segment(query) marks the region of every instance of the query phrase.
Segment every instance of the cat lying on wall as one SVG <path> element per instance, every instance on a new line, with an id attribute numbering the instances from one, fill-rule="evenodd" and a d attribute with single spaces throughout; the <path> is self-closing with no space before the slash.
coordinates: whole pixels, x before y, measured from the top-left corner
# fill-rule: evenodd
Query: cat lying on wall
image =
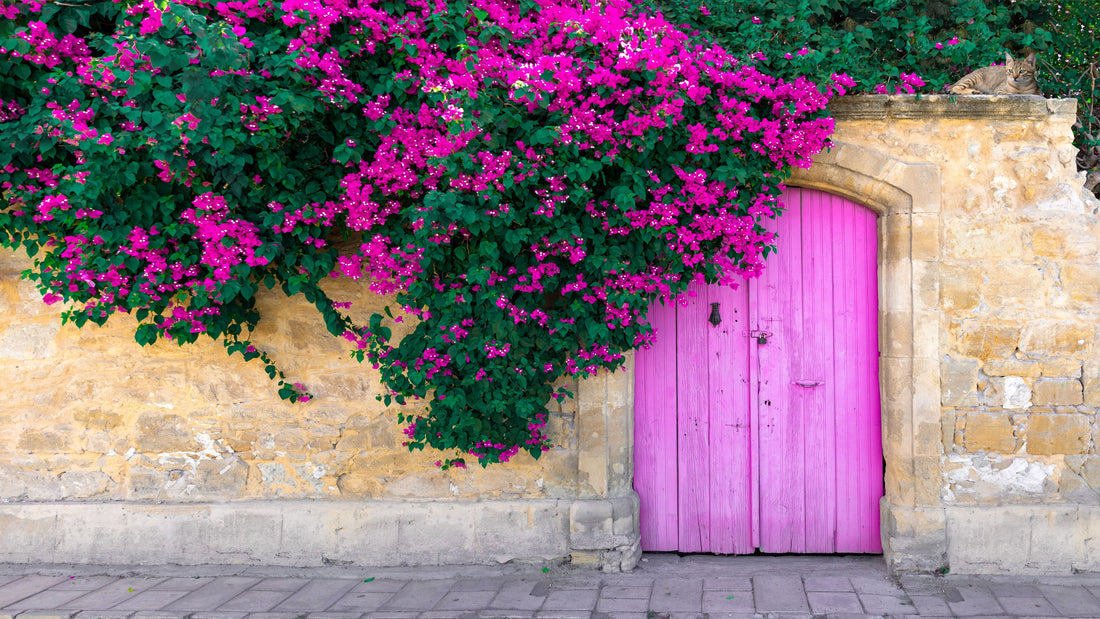
<path id="1" fill-rule="evenodd" d="M 978 94 L 1042 95 L 1036 80 L 1036 56 L 1033 52 L 1025 59 L 1015 59 L 1006 51 L 1006 65 L 987 66 L 969 73 L 948 88 L 948 93 L 961 95 Z"/>

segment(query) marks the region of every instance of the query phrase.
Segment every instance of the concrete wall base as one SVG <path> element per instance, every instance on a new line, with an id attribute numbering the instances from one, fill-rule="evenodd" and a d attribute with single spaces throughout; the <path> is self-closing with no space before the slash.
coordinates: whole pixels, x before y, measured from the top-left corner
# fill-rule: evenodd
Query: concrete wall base
<path id="1" fill-rule="evenodd" d="M 1032 505 L 948 506 L 945 510 L 949 543 L 948 559 L 952 573 L 1013 574 L 1038 574 L 1100 572 L 1100 506 L 1069 504 L 1036 504 Z"/>
<path id="2" fill-rule="evenodd" d="M 502 563 L 512 561 L 537 562 L 567 562 L 574 556 L 581 565 L 612 571 L 632 569 L 640 554 L 636 495 L 611 499 L 474 501 L 296 501 L 280 500 L 189 504 L 82 503 L 36 503 L 0 504 L 0 562 L 21 563 L 49 562 L 85 564 L 242 564 L 300 566 L 346 565 L 359 566 L 392 566 Z"/>

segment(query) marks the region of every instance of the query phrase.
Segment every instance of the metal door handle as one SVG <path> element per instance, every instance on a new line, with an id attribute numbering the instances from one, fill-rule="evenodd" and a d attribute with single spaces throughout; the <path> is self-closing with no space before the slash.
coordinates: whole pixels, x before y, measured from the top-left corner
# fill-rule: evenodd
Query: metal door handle
<path id="1" fill-rule="evenodd" d="M 825 381 L 802 380 L 798 380 L 794 382 L 799 386 L 808 387 L 813 387 L 823 385 Z"/>

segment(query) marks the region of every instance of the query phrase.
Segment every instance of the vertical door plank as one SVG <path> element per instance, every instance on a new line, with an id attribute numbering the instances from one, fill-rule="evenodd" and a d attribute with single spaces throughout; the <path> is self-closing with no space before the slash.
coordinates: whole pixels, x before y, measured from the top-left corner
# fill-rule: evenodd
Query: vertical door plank
<path id="1" fill-rule="evenodd" d="M 838 368 L 837 435 L 837 485 L 846 490 L 837 495 L 837 552 L 881 552 L 878 523 L 878 501 L 882 494 L 881 437 L 881 417 L 878 394 L 877 291 L 875 216 L 868 210 L 846 201 L 843 214 L 838 220 L 837 246 L 843 253 L 842 260 L 846 268 L 838 269 L 834 293 L 839 301 L 834 316 L 834 330 L 836 334 L 835 363 Z"/>
<path id="2" fill-rule="evenodd" d="M 709 393 L 711 388 L 707 366 L 709 361 L 707 320 L 710 314 L 708 287 L 695 283 L 690 289 L 698 295 L 688 299 L 687 304 L 678 308 L 677 315 L 677 438 L 679 457 L 678 486 L 678 508 L 679 550 L 683 552 L 709 552 L 710 538 L 708 529 L 710 508 L 709 407 Z"/>
<path id="3" fill-rule="evenodd" d="M 835 455 L 835 409 L 833 399 L 834 380 L 833 373 L 834 345 L 832 280 L 836 268 L 844 268 L 844 264 L 834 264 L 832 250 L 837 240 L 833 234 L 832 223 L 841 200 L 822 192 L 802 190 L 802 315 L 800 319 L 803 326 L 802 340 L 790 362 L 794 375 L 791 409 L 799 414 L 803 420 L 802 433 L 805 457 L 802 467 L 805 484 L 806 539 L 803 552 L 828 553 L 835 551 L 836 512 Z"/>
<path id="4" fill-rule="evenodd" d="M 640 529 L 642 548 L 648 551 L 671 551 L 678 550 L 676 410 L 676 305 L 671 301 L 668 306 L 657 304 L 651 306 L 648 319 L 656 332 L 656 340 L 651 348 L 638 350 L 635 359 L 635 426 L 634 457 L 635 463 L 634 486 L 640 497 Z"/>
<path id="5" fill-rule="evenodd" d="M 770 258 L 761 278 L 757 328 L 771 333 L 766 344 L 755 344 L 760 366 L 759 401 L 758 405 L 761 428 L 759 453 L 760 481 L 760 549 L 765 552 L 803 552 L 805 540 L 803 419 L 791 409 L 792 383 L 789 360 L 801 350 L 802 335 L 801 314 L 801 216 L 800 189 L 785 193 L 786 212 L 777 221 L 779 251 Z"/>
<path id="6" fill-rule="evenodd" d="M 721 322 L 717 327 L 707 324 L 710 359 L 708 366 L 710 389 L 710 433 L 709 437 L 710 471 L 710 504 L 709 525 L 711 545 L 708 551 L 723 554 L 748 554 L 753 552 L 750 443 L 751 421 L 749 410 L 750 383 L 749 370 L 750 357 L 747 342 L 748 318 L 748 288 L 744 283 L 737 290 L 724 286 L 709 287 L 709 303 L 719 303 Z"/>
<path id="7" fill-rule="evenodd" d="M 860 410 L 864 413 L 859 425 L 864 428 L 863 452 L 867 457 L 863 468 L 865 481 L 861 485 L 868 493 L 861 498 L 865 507 L 862 523 L 860 553 L 882 553 L 879 503 L 884 491 L 882 447 L 878 335 L 877 218 L 869 211 L 851 203 L 850 207 L 859 214 L 856 244 L 861 250 L 860 263 L 862 302 L 859 306 L 858 322 L 862 325 L 858 362 L 862 400 Z"/>

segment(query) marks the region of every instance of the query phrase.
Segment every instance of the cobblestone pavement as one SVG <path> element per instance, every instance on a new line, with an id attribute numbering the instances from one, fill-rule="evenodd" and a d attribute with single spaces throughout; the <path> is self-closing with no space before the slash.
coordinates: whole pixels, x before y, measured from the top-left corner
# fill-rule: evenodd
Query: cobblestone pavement
<path id="1" fill-rule="evenodd" d="M 684 556 L 646 553 L 636 571 L 623 574 L 580 570 L 562 566 L 521 565 L 413 568 L 308 568 L 216 566 L 28 566 L 0 564 L 0 619 L 76 618 L 81 619 L 248 619 L 470 618 L 653 619 L 941 617 L 1100 617 L 1100 574 L 1041 577 L 1024 577 L 905 575 L 897 581 L 890 578 L 881 557 L 849 556 Z"/>

